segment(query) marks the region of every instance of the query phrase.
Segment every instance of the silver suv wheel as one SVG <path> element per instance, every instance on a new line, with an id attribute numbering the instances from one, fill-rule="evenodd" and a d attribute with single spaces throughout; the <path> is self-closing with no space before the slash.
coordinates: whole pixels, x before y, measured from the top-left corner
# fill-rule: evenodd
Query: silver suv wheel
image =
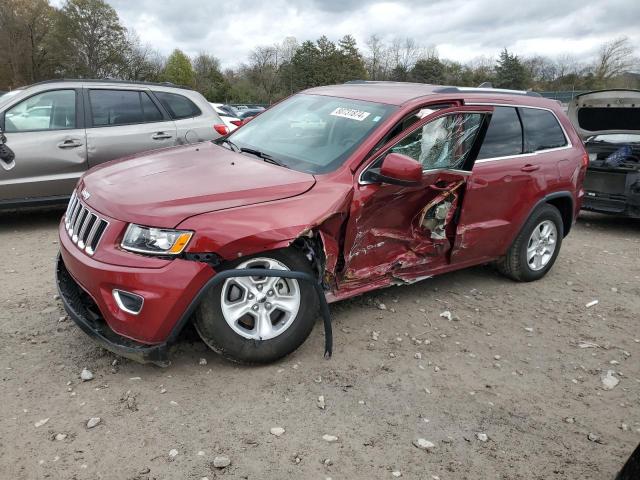
<path id="1" fill-rule="evenodd" d="M 300 306 L 301 294 L 298 282 L 293 279 L 286 279 L 275 277 L 236 277 L 225 280 L 221 293 L 221 309 L 225 320 L 234 332 L 247 339 L 266 340 L 274 338 L 280 335 L 289 328 L 297 316 Z M 236 268 L 258 268 L 282 270 L 289 270 L 284 264 L 272 258 L 261 257 L 251 259 L 240 264 Z"/>
<path id="2" fill-rule="evenodd" d="M 544 220 L 536 226 L 529 239 L 527 246 L 527 262 L 531 270 L 538 271 L 544 268 L 552 258 L 556 248 L 557 238 L 557 230 L 554 222 L 548 220 Z"/>

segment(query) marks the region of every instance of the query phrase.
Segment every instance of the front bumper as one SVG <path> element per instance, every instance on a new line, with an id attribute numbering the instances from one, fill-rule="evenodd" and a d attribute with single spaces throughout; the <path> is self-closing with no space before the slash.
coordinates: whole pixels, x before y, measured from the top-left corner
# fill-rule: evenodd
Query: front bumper
<path id="1" fill-rule="evenodd" d="M 169 363 L 168 342 L 155 345 L 145 345 L 131 340 L 117 334 L 110 328 L 95 306 L 95 302 L 80 287 L 70 275 L 59 254 L 57 261 L 56 270 L 56 282 L 63 305 L 70 318 L 88 335 L 102 347 L 114 353 L 141 363 L 153 363 L 160 366 L 167 366 Z"/>
<path id="2" fill-rule="evenodd" d="M 131 266 L 114 265 L 96 260 L 72 243 L 62 221 L 59 228 L 60 250 L 56 271 L 58 288 L 66 310 L 74 321 L 87 333 L 92 336 L 107 349 L 139 361 L 156 362 L 166 354 L 167 342 L 177 337 L 177 330 L 185 323 L 183 318 L 197 294 L 215 272 L 208 264 L 181 259 L 151 262 L 149 258 L 131 254 Z M 131 314 L 120 307 L 113 295 L 114 288 L 144 297 L 143 309 L 137 314 Z M 149 267 L 139 266 L 143 259 Z"/>

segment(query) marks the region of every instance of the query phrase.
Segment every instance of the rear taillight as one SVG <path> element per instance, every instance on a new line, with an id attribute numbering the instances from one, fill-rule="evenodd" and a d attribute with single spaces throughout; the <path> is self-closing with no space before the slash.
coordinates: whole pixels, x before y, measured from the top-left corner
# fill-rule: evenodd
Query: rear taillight
<path id="1" fill-rule="evenodd" d="M 232 120 L 229 122 L 237 127 L 239 127 L 243 125 L 243 121 L 241 120 Z"/>
<path id="2" fill-rule="evenodd" d="M 213 127 L 217 133 L 218 133 L 221 135 L 226 135 L 229 133 L 229 129 L 226 125 L 222 124 L 215 124 Z"/>
<path id="3" fill-rule="evenodd" d="M 589 157 L 588 153 L 585 152 L 582 157 L 582 167 L 586 169 L 589 165 Z"/>

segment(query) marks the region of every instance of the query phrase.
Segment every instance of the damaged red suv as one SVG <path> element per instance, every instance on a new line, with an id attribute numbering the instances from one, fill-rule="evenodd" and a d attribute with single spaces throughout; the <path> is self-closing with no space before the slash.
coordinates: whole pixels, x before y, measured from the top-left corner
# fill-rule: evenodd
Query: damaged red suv
<path id="1" fill-rule="evenodd" d="M 588 161 L 583 145 L 558 103 L 525 92 L 380 82 L 356 82 L 343 85 L 313 88 L 282 101 L 230 135 L 208 143 L 169 148 L 98 166 L 82 177 L 59 227 L 61 250 L 57 265 L 57 283 L 67 312 L 80 327 L 107 349 L 137 360 L 166 365 L 169 348 L 187 322 L 193 322 L 205 344 L 231 360 L 250 363 L 271 362 L 295 350 L 310 335 L 320 306 L 382 287 L 412 283 L 445 272 L 491 262 L 508 277 L 520 281 L 538 280 L 550 270 L 581 206 L 583 181 Z"/>

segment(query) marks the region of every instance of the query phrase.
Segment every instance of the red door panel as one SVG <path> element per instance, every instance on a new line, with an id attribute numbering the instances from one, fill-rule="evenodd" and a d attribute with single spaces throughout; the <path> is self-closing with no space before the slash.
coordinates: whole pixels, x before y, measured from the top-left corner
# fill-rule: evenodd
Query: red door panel
<path id="1" fill-rule="evenodd" d="M 465 207 L 461 212 L 455 245 L 451 255 L 451 263 L 459 263 L 475 260 L 492 259 L 503 255 L 509 247 L 524 222 L 530 213 L 531 207 L 537 203 L 557 180 L 556 162 L 547 157 L 552 153 L 542 153 L 536 154 L 476 162 L 465 193 Z"/>

